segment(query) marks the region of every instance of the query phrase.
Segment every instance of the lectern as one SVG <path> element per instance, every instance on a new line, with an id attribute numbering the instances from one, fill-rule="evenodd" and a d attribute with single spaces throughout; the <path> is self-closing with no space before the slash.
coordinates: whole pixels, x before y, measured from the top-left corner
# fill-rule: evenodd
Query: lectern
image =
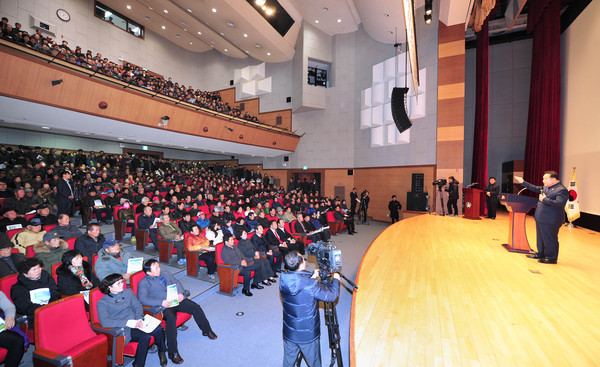
<path id="1" fill-rule="evenodd" d="M 508 244 L 502 244 L 509 252 L 527 253 L 533 253 L 529 245 L 526 234 L 526 215 L 529 210 L 536 206 L 539 199 L 531 197 L 513 194 L 501 193 L 500 196 L 500 202 L 507 207 L 509 214 L 509 229 Z"/>
<path id="2" fill-rule="evenodd" d="M 463 195 L 465 203 L 465 207 L 464 218 L 468 219 L 477 220 L 481 219 L 479 215 L 480 213 L 480 201 L 483 191 L 479 189 L 471 188 L 463 188 Z"/>

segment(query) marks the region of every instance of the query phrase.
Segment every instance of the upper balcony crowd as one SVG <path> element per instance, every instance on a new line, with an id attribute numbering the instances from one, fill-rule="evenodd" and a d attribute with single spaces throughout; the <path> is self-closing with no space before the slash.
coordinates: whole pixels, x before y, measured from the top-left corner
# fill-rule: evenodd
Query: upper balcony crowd
<path id="1" fill-rule="evenodd" d="M 218 91 L 212 92 L 204 91 L 172 81 L 171 77 L 165 79 L 153 73 L 149 73 L 146 68 L 135 66 L 129 63 L 119 64 L 110 61 L 99 52 L 94 55 L 92 51 L 88 50 L 84 53 L 79 45 L 74 50 L 70 48 L 68 41 L 64 40 L 59 44 L 49 36 L 44 36 L 41 29 L 37 29 L 33 35 L 23 29 L 21 24 L 17 23 L 13 26 L 9 23 L 7 18 L 3 16 L 0 26 L 0 38 L 26 47 L 54 58 L 60 59 L 83 68 L 121 81 L 128 84 L 139 87 L 182 101 L 234 117 L 257 123 L 262 123 L 256 116 L 246 112 L 242 113 L 240 106 L 232 106 L 227 102 L 223 102 Z"/>

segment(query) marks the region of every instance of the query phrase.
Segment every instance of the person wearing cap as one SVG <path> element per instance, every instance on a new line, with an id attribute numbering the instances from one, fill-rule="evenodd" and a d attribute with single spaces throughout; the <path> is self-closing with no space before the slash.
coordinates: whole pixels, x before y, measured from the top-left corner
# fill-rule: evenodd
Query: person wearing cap
<path id="1" fill-rule="evenodd" d="M 200 228 L 201 230 L 208 227 L 210 223 L 210 220 L 206 218 L 206 216 L 204 212 L 200 212 L 198 215 L 198 220 L 197 218 L 196 223 Z"/>
<path id="2" fill-rule="evenodd" d="M 28 258 L 20 263 L 18 267 L 19 274 L 17 278 L 17 282 L 11 287 L 11 296 L 16 308 L 16 312 L 27 316 L 28 324 L 30 329 L 34 328 L 35 324 L 34 320 L 35 310 L 40 307 L 61 298 L 60 293 L 56 284 L 50 273 L 42 268 L 42 261 L 37 258 Z M 36 290 L 40 290 L 45 289 L 45 292 L 32 300 L 31 291 Z"/>
<path id="3" fill-rule="evenodd" d="M 50 213 L 50 209 L 46 204 L 42 204 L 37 207 L 37 213 L 35 217 L 41 221 L 42 226 L 45 226 L 51 224 L 58 224 L 58 221 L 56 215 Z"/>
<path id="4" fill-rule="evenodd" d="M 25 260 L 25 255 L 21 253 L 13 253 L 12 251 L 14 244 L 10 241 L 6 235 L 0 235 L 0 278 L 9 275 L 13 274 L 18 273 L 18 266 L 21 262 Z"/>
<path id="5" fill-rule="evenodd" d="M 27 224 L 27 220 L 23 217 L 18 216 L 17 212 L 13 209 L 9 208 L 5 208 L 3 211 L 3 217 L 0 221 L 0 233 L 6 233 L 7 230 L 25 228 Z"/>
<path id="6" fill-rule="evenodd" d="M 43 235 L 43 241 L 36 244 L 32 247 L 35 253 L 35 257 L 39 259 L 43 262 L 43 266 L 47 271 L 51 271 L 52 265 L 59 263 L 61 261 L 63 254 L 69 250 L 68 244 L 64 241 L 56 229 L 54 229 Z"/>
<path id="7" fill-rule="evenodd" d="M 109 208 L 110 208 L 111 213 L 113 212 L 113 208 L 119 205 L 120 204 L 120 200 L 116 195 L 114 189 L 110 189 L 106 191 L 107 196 L 105 200 L 104 199 L 105 205 Z"/>
<path id="8" fill-rule="evenodd" d="M 31 211 L 32 207 L 31 198 L 26 196 L 26 189 L 22 187 L 15 189 L 13 196 L 6 199 L 4 203 L 4 209 L 14 209 L 18 216 L 23 216 L 30 211 Z"/>
<path id="9" fill-rule="evenodd" d="M 38 207 L 44 203 L 43 199 L 36 195 L 34 189 L 30 187 L 26 187 L 25 190 L 25 198 L 29 200 L 31 205 L 29 212 L 33 210 L 37 210 Z"/>
<path id="10" fill-rule="evenodd" d="M 86 233 L 82 235 L 77 238 L 74 245 L 74 249 L 79 250 L 82 254 L 82 256 L 86 257 L 91 261 L 93 255 L 97 254 L 103 247 L 105 240 L 105 236 L 101 232 L 100 226 L 96 223 L 89 223 L 86 227 Z"/>
<path id="11" fill-rule="evenodd" d="M 42 224 L 38 218 L 31 218 L 27 224 L 26 230 L 17 233 L 10 239 L 12 243 L 16 246 L 20 253 L 26 254 L 26 248 L 31 245 L 34 245 L 38 243 L 43 242 L 43 237 L 46 231 L 42 230 Z"/>
<path id="12" fill-rule="evenodd" d="M 66 214 L 58 214 L 58 226 L 54 228 L 58 231 L 58 232 L 65 240 L 71 238 L 80 236 L 82 234 L 78 227 L 70 223 L 70 217 Z"/>
<path id="13" fill-rule="evenodd" d="M 122 250 L 118 241 L 113 239 L 109 239 L 104 242 L 103 247 L 98 253 L 98 257 L 94 269 L 99 279 L 102 280 L 109 275 L 114 273 L 121 274 L 128 283 L 131 274 L 127 273 L 128 261 L 132 257 L 130 252 Z"/>

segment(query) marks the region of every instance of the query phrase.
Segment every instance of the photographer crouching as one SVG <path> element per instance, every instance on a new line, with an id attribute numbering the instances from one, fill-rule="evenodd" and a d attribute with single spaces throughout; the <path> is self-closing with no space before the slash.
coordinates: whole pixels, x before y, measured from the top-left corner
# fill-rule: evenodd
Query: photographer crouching
<path id="1" fill-rule="evenodd" d="M 285 267 L 288 271 L 281 274 L 280 290 L 283 303 L 283 311 L 284 367 L 294 367 L 300 351 L 309 367 L 321 367 L 320 334 L 319 301 L 333 303 L 339 297 L 340 276 L 337 272 L 333 274 L 333 279 L 328 285 L 318 281 L 319 269 L 315 270 L 312 274 L 306 270 L 306 261 L 303 256 L 296 251 L 290 251 L 284 258 Z"/>

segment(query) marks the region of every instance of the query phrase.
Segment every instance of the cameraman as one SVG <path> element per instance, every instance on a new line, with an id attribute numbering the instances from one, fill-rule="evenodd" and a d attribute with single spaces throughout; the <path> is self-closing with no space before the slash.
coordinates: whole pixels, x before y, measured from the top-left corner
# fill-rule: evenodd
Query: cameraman
<path id="1" fill-rule="evenodd" d="M 283 304 L 283 311 L 284 367 L 293 366 L 300 350 L 309 367 L 321 367 L 320 340 L 320 325 L 318 301 L 333 302 L 339 297 L 339 273 L 332 274 L 334 278 L 328 286 L 318 281 L 319 272 L 318 268 L 312 275 L 306 270 L 306 260 L 296 251 L 291 251 L 284 257 L 285 267 L 288 271 L 281 274 L 280 290 Z"/>
<path id="2" fill-rule="evenodd" d="M 458 212 L 457 201 L 459 197 L 459 192 L 458 188 L 459 182 L 452 176 L 448 176 L 448 187 L 446 190 L 448 194 L 448 198 L 447 207 L 449 216 L 458 216 Z M 452 209 L 452 208 L 454 208 L 454 215 Z"/>

